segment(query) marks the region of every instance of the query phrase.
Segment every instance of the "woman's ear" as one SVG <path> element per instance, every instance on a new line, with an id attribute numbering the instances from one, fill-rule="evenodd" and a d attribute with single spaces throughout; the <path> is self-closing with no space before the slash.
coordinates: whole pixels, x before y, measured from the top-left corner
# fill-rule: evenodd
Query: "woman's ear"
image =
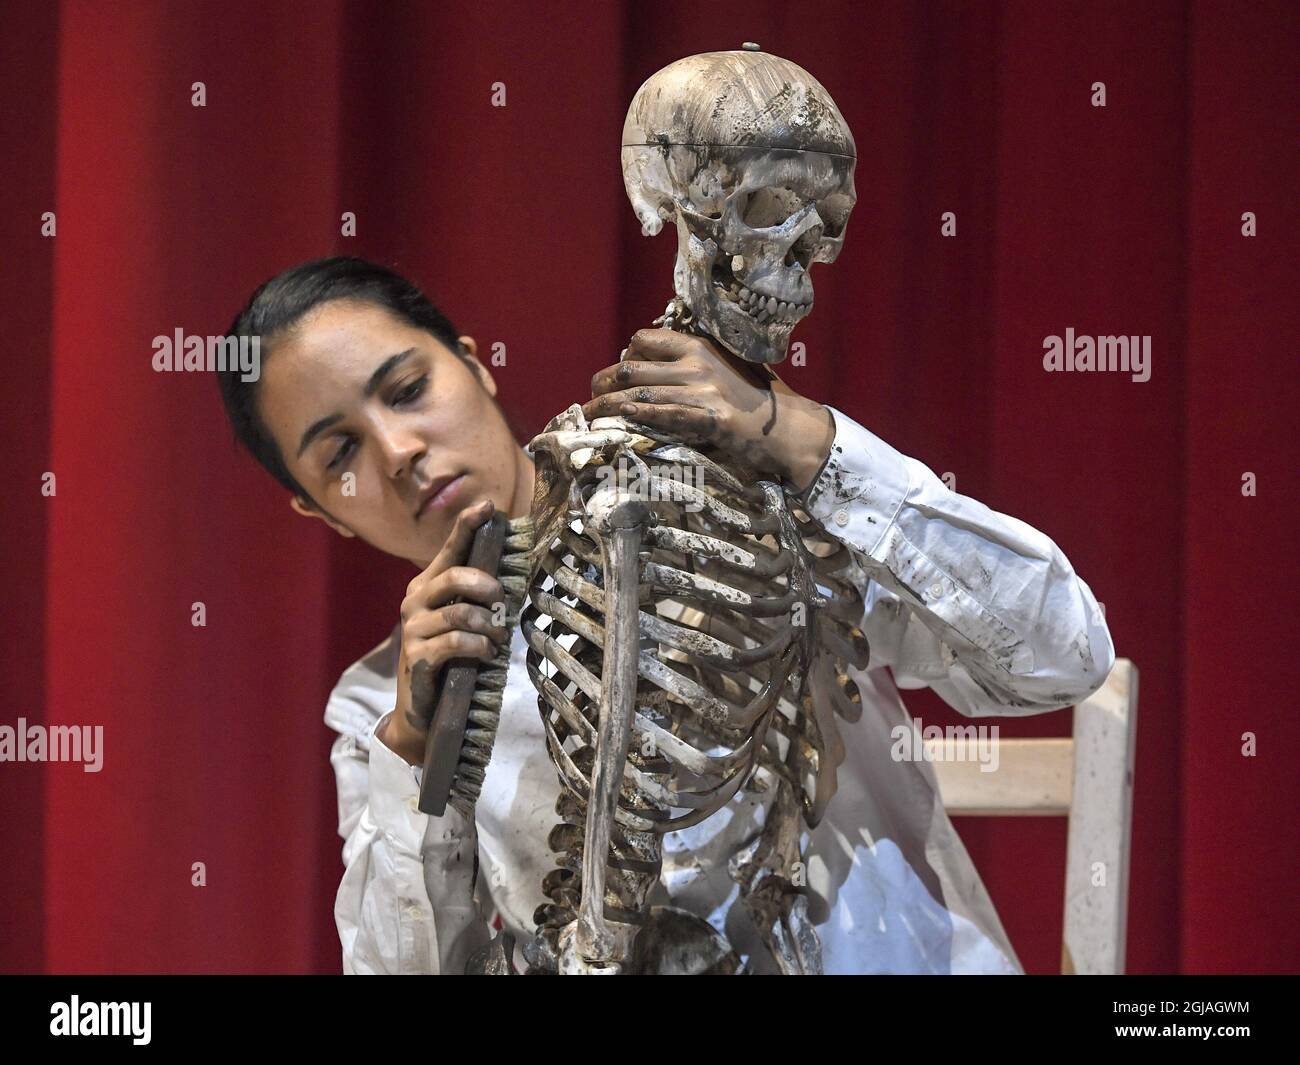
<path id="1" fill-rule="evenodd" d="M 494 398 L 498 390 L 495 381 L 487 367 L 483 365 L 478 356 L 476 342 L 472 336 L 465 335 L 457 338 L 462 349 L 468 356 L 466 361 L 478 378 L 482 387 Z"/>
<path id="2" fill-rule="evenodd" d="M 346 538 L 355 538 L 355 533 L 323 511 L 318 509 L 297 495 L 293 495 L 290 500 L 291 508 L 297 513 L 303 516 L 317 518 L 323 521 L 338 533 Z"/>

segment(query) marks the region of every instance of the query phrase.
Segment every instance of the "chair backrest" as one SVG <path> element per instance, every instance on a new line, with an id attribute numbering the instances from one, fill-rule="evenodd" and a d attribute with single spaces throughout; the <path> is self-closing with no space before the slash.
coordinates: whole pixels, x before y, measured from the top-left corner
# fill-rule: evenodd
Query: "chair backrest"
<path id="1" fill-rule="evenodd" d="M 1062 974 L 1123 974 L 1125 962 L 1132 796 L 1139 672 L 1129 659 L 1117 659 L 1102 688 L 1073 709 L 1073 736 L 1068 739 L 999 739 L 997 772 L 984 772 L 979 761 L 964 755 L 957 738 L 927 740 L 945 808 L 951 816 L 1068 816 Z"/>

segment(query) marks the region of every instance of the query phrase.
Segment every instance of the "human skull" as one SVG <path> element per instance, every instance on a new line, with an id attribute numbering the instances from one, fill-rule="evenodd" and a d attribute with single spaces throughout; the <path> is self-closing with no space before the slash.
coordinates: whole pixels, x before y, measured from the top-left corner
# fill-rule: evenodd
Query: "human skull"
<path id="1" fill-rule="evenodd" d="M 849 215 L 856 200 L 853 177 L 856 155 L 854 140 L 835 103 L 820 83 L 796 64 L 746 45 L 744 50 L 698 54 L 676 61 L 649 78 L 635 94 L 625 120 L 621 154 L 625 189 L 647 236 L 659 233 L 665 221 L 676 220 L 679 240 L 674 273 L 675 294 L 690 310 L 697 325 L 738 357 L 763 364 L 784 359 L 793 327 L 812 310 L 813 286 L 807 270 L 813 262 L 833 262 L 840 252 Z"/>

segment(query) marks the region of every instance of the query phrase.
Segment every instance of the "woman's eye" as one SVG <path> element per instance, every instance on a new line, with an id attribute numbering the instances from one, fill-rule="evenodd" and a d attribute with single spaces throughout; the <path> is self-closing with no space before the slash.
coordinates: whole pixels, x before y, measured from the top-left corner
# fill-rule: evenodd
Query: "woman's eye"
<path id="1" fill-rule="evenodd" d="M 428 375 L 425 375 L 401 388 L 395 395 L 393 400 L 395 404 L 407 403 L 419 397 L 423 392 L 428 381 Z"/>
<path id="2" fill-rule="evenodd" d="M 326 469 L 332 469 L 339 465 L 347 456 L 351 454 L 352 446 L 355 442 L 352 437 L 346 437 L 333 457 L 327 465 Z"/>

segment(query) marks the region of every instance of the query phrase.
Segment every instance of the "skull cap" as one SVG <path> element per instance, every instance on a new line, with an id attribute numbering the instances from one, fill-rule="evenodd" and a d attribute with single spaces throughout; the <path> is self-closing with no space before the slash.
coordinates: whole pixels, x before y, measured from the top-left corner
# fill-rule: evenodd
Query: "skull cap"
<path id="1" fill-rule="evenodd" d="M 817 79 L 792 61 L 761 51 L 746 49 L 697 54 L 675 61 L 648 78 L 635 93 L 625 119 L 622 147 L 692 145 L 814 152 L 856 159 L 856 148 L 851 132 L 833 99 Z"/>

